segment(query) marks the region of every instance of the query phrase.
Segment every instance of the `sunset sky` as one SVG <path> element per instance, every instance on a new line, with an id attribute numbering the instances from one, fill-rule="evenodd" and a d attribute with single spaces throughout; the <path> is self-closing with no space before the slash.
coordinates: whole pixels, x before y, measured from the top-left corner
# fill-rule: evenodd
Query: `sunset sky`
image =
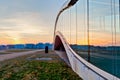
<path id="1" fill-rule="evenodd" d="M 59 11 L 67 0 L 1 0 L 0 3 L 0 44 L 12 44 L 29 43 L 48 42 L 53 42 L 53 32 L 55 20 L 57 15 Z M 110 1 L 103 0 L 99 1 L 95 1 L 90 0 L 90 22 L 89 20 L 90 28 L 90 43 L 96 45 L 110 45 L 111 43 L 111 19 L 111 5 Z M 87 44 L 86 31 L 85 33 L 86 26 L 84 20 L 87 20 L 83 17 L 87 15 L 85 14 L 84 13 L 86 9 L 86 5 L 85 4 L 87 0 L 80 0 L 77 4 L 78 11 L 77 15 L 78 19 L 78 40 L 78 44 L 83 44 L 81 45 Z M 116 10 L 116 30 L 117 44 L 120 45 L 120 37 L 119 18 L 118 11 L 119 13 L 118 2 L 120 0 L 116 0 L 115 6 Z M 76 27 L 75 20 L 75 12 L 76 6 L 75 6 L 71 9 L 72 15 L 71 19 L 72 31 L 72 43 L 75 43 L 75 36 L 76 30 L 75 25 Z M 60 25 L 61 29 L 67 29 L 66 30 L 66 32 L 64 31 L 66 35 L 69 35 L 69 28 L 68 28 L 70 24 L 68 25 L 65 25 L 69 23 L 69 18 L 68 16 L 69 10 L 68 10 L 61 15 L 63 15 L 62 20 L 66 18 L 66 23 L 65 21 L 61 21 L 65 23 L 64 27 L 62 28 Z M 102 22 L 101 23 L 100 21 L 100 16 L 102 20 Z M 100 22 L 101 24 L 102 28 L 100 28 Z M 104 25 L 106 29 L 103 30 Z M 70 40 L 66 37 L 68 39 L 68 43 Z M 93 14 L 94 12 L 94 16 Z M 105 22 L 104 21 L 105 18 Z"/>
<path id="2" fill-rule="evenodd" d="M 119 14 L 119 0 L 115 0 L 115 5 L 113 1 L 111 3 L 111 0 L 89 0 L 89 39 L 90 45 L 105 46 L 113 46 L 111 45 L 117 46 L 115 45 L 120 46 L 120 33 Z M 68 42 L 74 44 L 86 45 L 88 44 L 87 33 L 88 35 L 87 31 L 88 27 L 87 22 L 88 19 L 87 14 L 87 0 L 79 0 L 76 5 L 75 5 L 71 8 L 63 12 L 60 17 L 58 24 L 58 30 L 60 30 L 64 35 Z M 70 19 L 70 14 L 71 16 L 71 22 Z M 70 24 L 71 26 L 71 32 L 70 29 Z M 77 29 L 76 27 L 77 24 Z M 71 39 L 70 37 L 71 35 Z"/>
<path id="3" fill-rule="evenodd" d="M 1 0 L 0 3 L 0 44 L 11 44 L 26 43 L 30 43 L 47 42 L 53 42 L 53 31 L 55 19 L 57 14 L 64 2 L 63 0 Z"/>

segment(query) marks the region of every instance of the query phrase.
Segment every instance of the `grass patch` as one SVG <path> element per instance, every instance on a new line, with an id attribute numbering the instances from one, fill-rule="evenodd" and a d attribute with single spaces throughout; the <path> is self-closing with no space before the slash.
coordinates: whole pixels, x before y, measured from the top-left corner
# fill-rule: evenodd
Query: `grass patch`
<path id="1" fill-rule="evenodd" d="M 2 54 L 10 54 L 7 52 L 0 52 L 0 56 Z"/>
<path id="2" fill-rule="evenodd" d="M 82 80 L 79 76 L 74 73 L 71 68 L 66 65 L 58 56 L 51 51 L 51 52 L 48 53 L 50 54 L 44 54 L 44 52 L 39 52 L 32 54 L 16 58 L 9 60 L 5 60 L 7 61 L 0 62 L 0 80 Z M 38 57 L 49 57 L 53 59 L 49 61 L 42 61 L 34 60 L 35 59 L 33 58 L 37 58 Z M 28 60 L 28 58 L 29 58 L 33 59 L 33 60 Z"/>

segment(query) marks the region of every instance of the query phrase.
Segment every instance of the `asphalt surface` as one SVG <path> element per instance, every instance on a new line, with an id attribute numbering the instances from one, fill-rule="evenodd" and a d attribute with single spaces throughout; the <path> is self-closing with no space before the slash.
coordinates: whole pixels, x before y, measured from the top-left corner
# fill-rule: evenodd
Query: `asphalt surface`
<path id="1" fill-rule="evenodd" d="M 21 52 L 17 53 L 19 52 L 8 54 L 4 54 L 0 55 L 0 61 L 2 61 L 14 58 L 25 55 L 34 53 L 40 51 L 44 51 L 42 50 L 36 50 L 32 51 Z"/>

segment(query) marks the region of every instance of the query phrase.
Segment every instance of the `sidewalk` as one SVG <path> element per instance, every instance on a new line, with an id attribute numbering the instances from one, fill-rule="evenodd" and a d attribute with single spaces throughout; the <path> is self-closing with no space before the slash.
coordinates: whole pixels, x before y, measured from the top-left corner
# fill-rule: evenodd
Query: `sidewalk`
<path id="1" fill-rule="evenodd" d="M 14 58 L 25 55 L 34 53 L 40 51 L 44 51 L 42 50 L 35 50 L 33 51 L 21 52 L 17 53 L 16 51 L 16 53 L 8 54 L 0 55 L 0 61 L 2 61 Z"/>

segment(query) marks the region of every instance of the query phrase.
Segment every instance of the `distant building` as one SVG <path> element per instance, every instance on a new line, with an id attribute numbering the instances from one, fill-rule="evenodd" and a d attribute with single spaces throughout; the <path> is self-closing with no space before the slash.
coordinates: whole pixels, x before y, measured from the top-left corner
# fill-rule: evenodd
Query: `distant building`
<path id="1" fill-rule="evenodd" d="M 39 49 L 44 49 L 45 48 L 45 44 L 41 43 L 37 43 L 39 44 L 36 44 L 36 48 Z"/>
<path id="2" fill-rule="evenodd" d="M 25 47 L 25 45 L 23 44 L 18 44 L 14 45 L 14 48 L 17 49 L 24 49 Z"/>
<path id="3" fill-rule="evenodd" d="M 36 45 L 34 44 L 25 44 L 25 48 L 28 49 L 35 49 L 36 47 Z"/>
<path id="4" fill-rule="evenodd" d="M 108 46 L 106 49 L 106 50 L 111 51 L 120 51 L 120 46 Z"/>
<path id="5" fill-rule="evenodd" d="M 0 50 L 4 50 L 7 49 L 7 46 L 3 45 L 0 45 Z"/>
<path id="6" fill-rule="evenodd" d="M 88 46 L 86 45 L 80 45 L 72 44 L 74 45 L 70 45 L 72 49 L 77 50 L 86 50 L 84 51 L 88 50 Z"/>
<path id="7" fill-rule="evenodd" d="M 14 49 L 15 48 L 14 45 L 7 45 L 7 49 Z"/>
<path id="8" fill-rule="evenodd" d="M 52 49 L 52 47 L 53 45 L 49 43 L 45 43 L 45 46 L 48 46 L 48 49 Z"/>
<path id="9" fill-rule="evenodd" d="M 0 45 L 0 50 L 1 50 L 5 49 L 3 50 L 8 49 L 45 49 L 45 46 L 48 46 L 48 49 L 52 49 L 53 45 L 54 44 L 47 43 L 43 44 L 45 43 L 39 43 L 35 45 L 35 44 L 30 43 L 28 44 L 11 44 L 4 46 L 6 45 Z"/>
<path id="10" fill-rule="evenodd" d="M 50 44 L 49 47 L 49 49 L 52 49 L 53 48 L 53 44 Z"/>

